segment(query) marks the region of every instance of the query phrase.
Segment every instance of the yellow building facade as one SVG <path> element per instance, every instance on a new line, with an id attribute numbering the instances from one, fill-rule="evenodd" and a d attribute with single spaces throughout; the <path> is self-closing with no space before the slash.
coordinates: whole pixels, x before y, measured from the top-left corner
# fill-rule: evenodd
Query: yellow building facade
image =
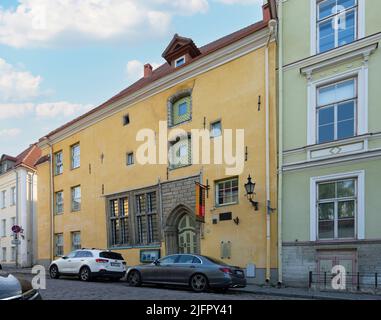
<path id="1" fill-rule="evenodd" d="M 253 282 L 276 281 L 277 271 L 277 211 L 269 209 L 276 206 L 277 193 L 276 96 L 276 44 L 273 37 L 271 20 L 274 16 L 269 5 L 264 5 L 264 20 L 199 49 L 191 39 L 175 36 L 163 55 L 167 63 L 155 70 L 146 64 L 144 78 L 94 110 L 56 130 L 40 140 L 39 145 L 42 150 L 42 157 L 37 163 L 38 180 L 38 262 L 45 265 L 58 256 L 65 255 L 77 248 L 101 248 L 121 252 L 129 265 L 139 264 L 167 254 L 186 252 L 203 254 L 246 269 L 249 277 Z M 194 164 L 190 145 L 194 137 L 190 134 L 196 129 L 211 129 L 211 163 Z M 218 145 L 229 139 L 224 131 L 232 129 L 233 155 L 242 160 L 242 169 L 236 172 L 227 170 L 235 165 L 226 160 L 227 144 L 223 149 L 222 161 L 214 155 Z M 196 219 L 196 183 L 209 187 L 205 194 L 205 222 Z M 258 204 L 258 211 L 248 199 L 245 188 L 249 174 L 256 184 L 253 198 Z M 169 151 L 177 160 L 186 158 L 188 162 L 164 163 L 159 150 Z M 156 157 L 151 157 L 152 163 L 141 163 L 146 154 L 142 150 L 151 136 L 150 150 Z M 180 129 L 187 133 L 187 137 L 167 137 Z M 244 141 L 236 141 L 239 129 L 244 130 Z"/>

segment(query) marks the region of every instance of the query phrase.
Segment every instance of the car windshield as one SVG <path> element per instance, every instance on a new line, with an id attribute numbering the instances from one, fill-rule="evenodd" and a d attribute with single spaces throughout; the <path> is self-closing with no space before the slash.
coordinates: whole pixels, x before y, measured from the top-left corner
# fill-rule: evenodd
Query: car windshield
<path id="1" fill-rule="evenodd" d="M 210 261 L 210 262 L 220 265 L 227 266 L 229 265 L 224 262 L 214 258 L 204 256 L 205 259 Z"/>
<path id="2" fill-rule="evenodd" d="M 105 251 L 106 252 L 101 252 L 99 255 L 100 258 L 104 258 L 114 260 L 124 260 L 121 254 L 113 252 L 109 252 Z"/>

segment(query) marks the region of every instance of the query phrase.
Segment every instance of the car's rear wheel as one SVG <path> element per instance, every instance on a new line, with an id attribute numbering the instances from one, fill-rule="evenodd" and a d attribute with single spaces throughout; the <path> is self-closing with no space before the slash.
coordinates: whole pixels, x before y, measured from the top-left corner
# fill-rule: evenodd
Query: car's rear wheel
<path id="1" fill-rule="evenodd" d="M 84 266 L 86 267 L 82 267 L 80 271 L 79 276 L 80 280 L 86 282 L 91 281 L 91 269 L 90 271 L 89 267 Z"/>
<path id="2" fill-rule="evenodd" d="M 58 279 L 59 277 L 59 271 L 57 266 L 56 265 L 52 265 L 54 266 L 51 266 L 49 271 L 50 273 L 50 277 L 53 279 Z"/>
<path id="3" fill-rule="evenodd" d="M 129 285 L 134 287 L 138 287 L 142 285 L 141 275 L 140 275 L 139 271 L 135 270 L 134 270 L 130 272 L 128 276 L 128 281 Z"/>
<path id="4" fill-rule="evenodd" d="M 191 277 L 190 283 L 192 290 L 196 292 L 205 292 L 208 288 L 208 280 L 206 276 L 202 274 L 197 274 Z"/>

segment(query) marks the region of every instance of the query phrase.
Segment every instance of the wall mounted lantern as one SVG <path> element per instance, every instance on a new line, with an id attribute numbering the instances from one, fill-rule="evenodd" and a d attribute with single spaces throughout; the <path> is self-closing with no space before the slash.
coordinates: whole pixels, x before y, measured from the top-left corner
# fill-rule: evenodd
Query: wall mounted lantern
<path id="1" fill-rule="evenodd" d="M 256 184 L 252 182 L 252 179 L 250 175 L 249 174 L 248 181 L 245 185 L 246 194 L 248 199 L 254 207 L 255 211 L 258 211 L 258 202 L 253 200 L 253 198 L 255 194 L 255 188 Z"/>

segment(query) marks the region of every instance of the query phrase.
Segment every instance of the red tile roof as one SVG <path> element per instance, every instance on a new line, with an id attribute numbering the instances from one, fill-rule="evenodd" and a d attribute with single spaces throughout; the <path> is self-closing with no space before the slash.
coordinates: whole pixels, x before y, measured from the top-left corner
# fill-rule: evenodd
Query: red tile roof
<path id="1" fill-rule="evenodd" d="M 142 78 L 107 101 L 99 106 L 78 117 L 49 133 L 47 137 L 50 137 L 79 121 L 96 112 L 107 107 L 113 103 L 134 93 L 143 88 L 168 75 L 173 73 L 182 68 L 216 51 L 234 43 L 250 35 L 267 27 L 268 25 L 268 21 L 271 17 L 275 18 L 272 7 L 271 5 L 263 5 L 263 9 L 265 19 L 242 29 L 199 48 L 201 54 L 182 66 L 181 67 L 175 68 L 166 63 L 155 69 L 150 77 Z M 270 4 L 274 1 L 275 0 L 270 0 Z M 40 139 L 41 142 L 45 137 Z"/>
<path id="2" fill-rule="evenodd" d="M 13 162 L 13 167 L 24 166 L 26 166 L 34 169 L 36 161 L 40 158 L 41 154 L 41 149 L 38 148 L 36 144 L 33 144 L 25 150 L 15 157 L 10 156 L 4 154 L 0 159 L 0 161 L 5 161 L 7 160 Z"/>

